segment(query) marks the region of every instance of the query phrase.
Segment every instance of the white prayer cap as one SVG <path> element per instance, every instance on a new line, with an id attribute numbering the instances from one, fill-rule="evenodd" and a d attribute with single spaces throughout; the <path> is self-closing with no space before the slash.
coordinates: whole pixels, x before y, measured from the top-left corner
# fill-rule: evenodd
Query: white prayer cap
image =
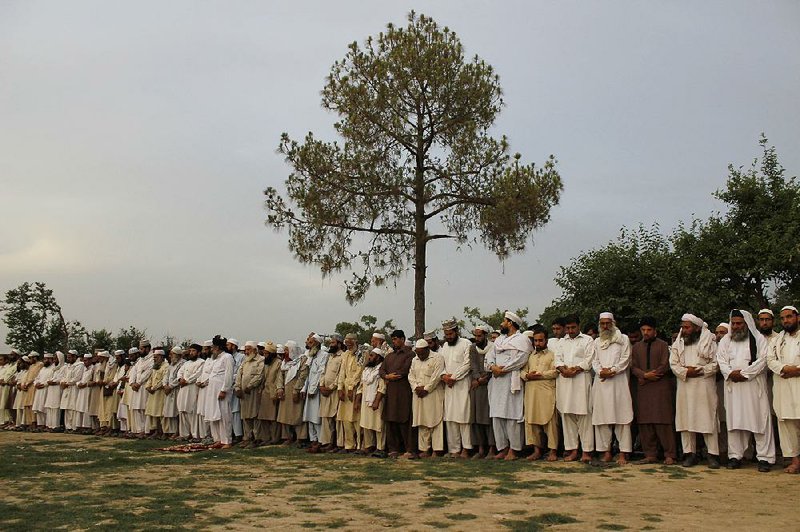
<path id="1" fill-rule="evenodd" d="M 245 347 L 251 347 L 255 348 L 257 347 L 257 343 L 254 341 L 246 341 L 245 343 Z"/>
<path id="2" fill-rule="evenodd" d="M 423 334 L 423 338 L 426 340 L 431 340 L 437 337 L 436 332 L 434 331 L 428 331 Z"/>
<path id="3" fill-rule="evenodd" d="M 479 325 L 475 327 L 474 330 L 481 330 L 488 335 L 489 334 L 492 332 L 490 327 L 487 325 Z"/>
<path id="4" fill-rule="evenodd" d="M 315 341 L 319 342 L 317 343 L 322 343 L 323 339 L 319 334 L 315 333 L 311 336 Z"/>
<path id="5" fill-rule="evenodd" d="M 385 340 L 385 335 L 377 332 L 375 332 L 372 334 L 372 338 L 375 338 L 381 340 Z"/>
<path id="6" fill-rule="evenodd" d="M 681 317 L 681 321 L 687 321 L 701 328 L 704 326 L 704 321 L 698 317 L 690 313 L 686 313 Z"/>
<path id="7" fill-rule="evenodd" d="M 266 347 L 266 342 L 258 342 L 257 345 L 257 347 L 262 347 L 262 348 Z"/>
<path id="8" fill-rule="evenodd" d="M 16 354 L 18 355 L 19 353 L 20 352 L 15 349 L 11 349 L 10 354 Z"/>
<path id="9" fill-rule="evenodd" d="M 153 351 L 153 355 L 159 355 L 164 356 L 165 354 L 163 350 L 159 349 Z"/>
<path id="10" fill-rule="evenodd" d="M 228 340 L 227 338 L 227 343 L 229 343 L 239 347 L 239 342 L 237 339 L 233 338 L 229 338 Z"/>
<path id="11" fill-rule="evenodd" d="M 503 316 L 510 321 L 511 321 L 517 325 L 517 327 L 521 327 L 522 321 L 518 315 L 510 311 L 506 311 Z"/>
<path id="12" fill-rule="evenodd" d="M 729 324 L 725 322 L 721 322 L 717 327 L 718 328 L 723 328 L 727 330 L 729 330 Z"/>
<path id="13" fill-rule="evenodd" d="M 528 330 L 527 330 L 523 332 L 523 335 L 529 338 L 533 338 L 534 334 L 534 331 Z"/>
<path id="14" fill-rule="evenodd" d="M 181 355 L 183 354 L 183 349 L 179 346 L 174 346 L 171 350 L 171 352 Z"/>
<path id="15" fill-rule="evenodd" d="M 55 355 L 51 353 L 47 353 L 47 351 L 44 355 L 44 358 L 55 358 Z"/>
<path id="16" fill-rule="evenodd" d="M 424 339 L 418 339 L 414 345 L 415 349 L 426 348 L 428 348 L 428 344 L 426 340 Z"/>
<path id="17" fill-rule="evenodd" d="M 286 350 L 283 344 L 277 344 L 276 349 L 277 347 L 277 351 L 275 351 L 279 354 L 285 354 Z"/>
<path id="18" fill-rule="evenodd" d="M 128 352 L 129 355 L 138 354 L 139 352 L 138 348 L 134 347 L 133 347 L 129 349 Z"/>
<path id="19" fill-rule="evenodd" d="M 75 355 L 73 356 L 78 356 L 79 354 L 77 350 L 71 349 L 73 350 L 68 350 L 68 354 Z"/>
<path id="20" fill-rule="evenodd" d="M 796 307 L 789 305 L 785 305 L 781 310 L 782 313 L 785 310 L 790 310 L 794 312 L 796 315 L 798 312 L 798 311 Z"/>
<path id="21" fill-rule="evenodd" d="M 39 357 L 40 355 L 39 353 L 35 351 L 31 351 L 28 355 L 30 357 Z"/>
<path id="22" fill-rule="evenodd" d="M 101 350 L 98 354 L 99 357 L 107 358 L 111 355 L 110 354 L 108 351 L 104 350 L 102 352 Z"/>
<path id="23" fill-rule="evenodd" d="M 615 319 L 613 313 L 609 312 L 603 312 L 599 314 L 599 318 L 600 320 L 605 319 L 609 319 L 613 321 L 615 321 Z"/>
<path id="24" fill-rule="evenodd" d="M 757 314 L 759 317 L 760 315 L 761 314 L 768 314 L 773 317 L 774 317 L 774 314 L 772 310 L 767 308 L 762 308 L 764 309 L 759 310 Z"/>
<path id="25" fill-rule="evenodd" d="M 89 359 L 93 358 L 93 355 L 88 353 L 87 353 L 83 355 L 84 360 L 85 359 Z"/>
<path id="26" fill-rule="evenodd" d="M 213 344 L 212 340 L 207 340 L 203 342 L 202 347 L 212 347 L 213 345 Z"/>
<path id="27" fill-rule="evenodd" d="M 144 339 L 139 342 L 139 348 L 150 347 L 151 347 L 151 344 L 149 340 L 145 339 Z"/>
<path id="28" fill-rule="evenodd" d="M 125 355 L 125 351 L 123 350 L 117 349 L 119 350 L 115 350 L 114 353 L 115 356 L 123 356 Z"/>
<path id="29" fill-rule="evenodd" d="M 20 358 L 25 362 L 30 362 L 30 357 L 28 355 L 24 355 Z"/>

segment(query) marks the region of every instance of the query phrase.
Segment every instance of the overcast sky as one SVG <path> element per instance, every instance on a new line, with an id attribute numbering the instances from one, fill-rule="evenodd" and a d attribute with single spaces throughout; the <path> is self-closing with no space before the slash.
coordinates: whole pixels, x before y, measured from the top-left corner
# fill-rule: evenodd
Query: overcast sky
<path id="1" fill-rule="evenodd" d="M 759 153 L 758 136 L 765 131 L 789 173 L 796 176 L 800 163 L 800 1 L 547 2 L 346 2 L 26 2 L 0 1 L 0 289 L 3 293 L 25 281 L 44 281 L 53 290 L 68 319 L 80 319 L 88 328 L 140 326 L 156 340 L 167 333 L 180 338 L 205 339 L 218 332 L 244 340 L 303 338 L 309 330 L 331 332 L 336 324 L 370 313 L 413 332 L 413 278 L 409 276 L 390 289 L 375 289 L 355 308 L 345 303 L 342 277 L 322 281 L 318 270 L 295 262 L 287 249 L 287 235 L 265 228 L 262 190 L 269 185 L 281 189 L 290 169 L 276 151 L 281 131 L 300 139 L 308 131 L 332 141 L 335 116 L 320 108 L 320 90 L 332 63 L 345 55 L 348 43 L 379 33 L 387 23 L 404 24 L 410 9 L 426 14 L 457 32 L 469 55 L 478 54 L 497 69 L 507 104 L 496 125 L 527 161 L 542 162 L 550 152 L 557 156 L 565 190 L 548 226 L 534 235 L 535 245 L 502 264 L 485 249 L 457 251 L 450 242 L 434 242 L 429 249 L 428 328 L 472 305 L 483 309 L 527 307 L 535 317 L 559 292 L 554 280 L 559 267 L 581 252 L 614 238 L 621 227 L 658 222 L 666 232 L 694 215 L 703 218 L 722 207 L 710 194 L 725 184 L 728 163 L 747 164 Z"/>

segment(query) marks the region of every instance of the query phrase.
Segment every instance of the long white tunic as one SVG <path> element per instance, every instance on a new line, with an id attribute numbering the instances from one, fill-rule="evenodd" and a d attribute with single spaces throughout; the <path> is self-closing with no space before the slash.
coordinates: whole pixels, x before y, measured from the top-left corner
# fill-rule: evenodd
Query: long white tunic
<path id="1" fill-rule="evenodd" d="M 45 408 L 57 409 L 61 408 L 62 389 L 60 385 L 64 378 L 70 367 L 63 363 L 55 367 L 52 375 L 49 380 L 58 383 L 53 385 L 49 385 L 44 391 L 46 391 Z"/>
<path id="2" fill-rule="evenodd" d="M 51 364 L 50 366 L 43 367 L 37 375 L 33 382 L 32 386 L 36 387 L 32 408 L 34 412 L 45 413 L 45 405 L 48 388 L 48 381 L 52 378 L 55 366 Z M 37 388 L 43 384 L 44 388 Z"/>
<path id="3" fill-rule="evenodd" d="M 89 412 L 89 404 L 91 388 L 87 386 L 91 382 L 93 375 L 93 368 L 84 366 L 84 370 L 81 376 L 79 383 L 85 387 L 77 388 L 76 400 L 75 405 L 75 410 L 82 413 L 86 413 Z"/>
<path id="4" fill-rule="evenodd" d="M 319 350 L 313 358 L 309 356 L 306 360 L 309 367 L 309 374 L 303 390 L 307 393 L 303 414 L 303 421 L 317 424 L 321 423 L 320 408 L 320 404 L 319 383 L 324 373 L 328 357 L 328 351 Z"/>
<path id="5" fill-rule="evenodd" d="M 162 387 L 169 386 L 171 389 L 170 393 L 164 397 L 164 404 L 162 412 L 163 417 L 172 418 L 178 416 L 177 403 L 177 397 L 179 385 L 178 374 L 179 371 L 186 362 L 185 360 L 181 359 L 175 364 L 169 366 L 162 383 Z"/>
<path id="6" fill-rule="evenodd" d="M 489 372 L 492 365 L 502 366 L 506 370 L 510 372 L 497 377 L 492 376 L 488 383 L 489 417 L 515 420 L 523 423 L 524 408 L 523 383 L 519 375 L 519 370 L 526 365 L 529 354 L 532 350 L 532 345 L 529 339 L 518 331 L 510 336 L 502 335 L 496 339 L 485 358 L 485 369 Z"/>
<path id="7" fill-rule="evenodd" d="M 78 360 L 71 364 L 64 381 L 67 387 L 62 394 L 62 403 L 61 408 L 67 410 L 76 410 L 76 404 L 78 392 L 77 384 L 81 379 L 85 370 L 85 367 L 82 361 Z"/>
<path id="8" fill-rule="evenodd" d="M 631 348 L 628 336 L 619 333 L 612 342 L 605 347 L 600 338 L 595 339 L 593 343 L 593 366 L 595 373 L 595 378 L 592 389 L 592 425 L 621 424 L 629 424 L 633 418 L 633 412 L 628 375 L 628 367 L 630 362 Z M 602 368 L 608 368 L 616 373 L 613 377 L 602 380 L 599 374 Z"/>
<path id="9" fill-rule="evenodd" d="M 130 408 L 134 410 L 145 410 L 149 393 L 145 390 L 153 370 L 153 357 L 152 352 L 145 357 L 139 358 L 134 366 L 130 379 L 130 384 L 139 383 L 141 386 L 138 391 L 131 389 L 131 397 L 129 401 Z"/>
<path id="10" fill-rule="evenodd" d="M 222 420 L 223 416 L 228 417 L 232 416 L 230 396 L 232 396 L 233 382 L 233 358 L 228 352 L 222 352 L 215 358 L 209 358 L 210 364 L 210 368 L 206 390 L 203 413 L 205 421 L 211 422 Z M 226 397 L 222 400 L 219 399 L 219 392 L 226 391 Z"/>
<path id="11" fill-rule="evenodd" d="M 702 335 L 700 340 L 695 344 L 683 346 L 681 342 L 675 342 L 670 349 L 670 366 L 677 379 L 675 430 L 679 432 L 686 431 L 708 434 L 719 430 L 718 407 L 718 399 L 716 389 L 715 376 L 718 370 L 716 358 L 716 344 L 710 338 L 705 341 Z M 703 373 L 700 377 L 687 378 L 687 370 L 689 366 L 702 368 Z M 705 333 L 712 334 L 705 329 Z"/>
<path id="12" fill-rule="evenodd" d="M 191 360 L 185 362 L 178 371 L 178 379 L 183 379 L 188 383 L 177 390 L 176 405 L 179 412 L 186 413 L 195 413 L 197 408 L 198 398 L 198 388 L 196 384 L 204 367 L 205 361 L 199 358 L 193 361 Z"/>
<path id="13" fill-rule="evenodd" d="M 204 415 L 206 404 L 206 399 L 208 395 L 208 387 L 207 385 L 213 362 L 213 358 L 209 357 L 205 359 L 197 359 L 201 361 L 200 375 L 196 382 L 205 384 L 202 388 L 198 388 L 198 394 L 196 406 L 196 412 L 201 415 Z"/>
<path id="14" fill-rule="evenodd" d="M 556 402 L 557 410 L 563 414 L 587 415 L 592 413 L 591 394 L 591 375 L 589 371 L 591 369 L 594 355 L 593 340 L 590 336 L 580 333 L 574 338 L 567 335 L 555 343 L 554 362 L 555 367 L 580 367 L 584 371 L 569 379 L 559 374 L 556 381 Z"/>
<path id="15" fill-rule="evenodd" d="M 780 376 L 781 371 L 784 366 L 800 366 L 800 332 L 796 332 L 793 336 L 782 331 L 770 345 L 767 357 L 768 366 L 773 373 L 773 407 L 779 420 L 800 419 L 800 377 L 784 378 Z"/>
<path id="16" fill-rule="evenodd" d="M 729 334 L 720 341 L 717 353 L 717 359 L 721 373 L 725 376 L 724 397 L 726 412 L 727 430 L 742 430 L 763 434 L 770 428 L 771 414 L 767 388 L 767 380 L 766 339 L 758 332 L 756 337 L 757 353 L 755 361 L 751 364 L 750 344 L 749 340 L 738 342 L 731 341 Z M 737 383 L 728 379 L 731 372 L 737 369 L 741 370 L 741 375 L 747 378 L 747 381 Z"/>
<path id="17" fill-rule="evenodd" d="M 444 358 L 444 373 L 452 376 L 457 382 L 451 387 L 444 385 L 444 421 L 460 423 L 469 423 L 471 411 L 470 390 L 471 379 L 467 377 L 470 373 L 470 354 L 471 342 L 464 338 L 459 338 L 455 346 L 450 346 L 446 341 L 437 353 Z"/>

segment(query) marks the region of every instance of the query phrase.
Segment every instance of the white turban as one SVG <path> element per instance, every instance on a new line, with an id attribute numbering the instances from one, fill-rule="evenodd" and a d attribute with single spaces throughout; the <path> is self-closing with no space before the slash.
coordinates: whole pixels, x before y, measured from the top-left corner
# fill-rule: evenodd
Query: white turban
<path id="1" fill-rule="evenodd" d="M 235 345 L 238 349 L 239 345 L 239 341 L 237 339 L 233 338 L 229 338 L 226 342 Z"/>
<path id="2" fill-rule="evenodd" d="M 375 332 L 375 333 L 372 334 L 372 338 L 375 338 L 383 341 L 384 339 L 385 341 L 385 335 L 380 333 Z"/>
<path id="3" fill-rule="evenodd" d="M 323 338 L 318 334 L 314 333 L 312 336 L 312 338 L 316 341 L 321 344 L 323 340 Z"/>
<path id="4" fill-rule="evenodd" d="M 603 312 L 599 314 L 599 318 L 600 320 L 605 319 L 609 319 L 613 321 L 615 321 L 615 319 L 613 313 L 609 312 Z"/>
<path id="5" fill-rule="evenodd" d="M 125 351 L 123 350 L 115 350 L 114 353 L 115 356 L 119 356 L 120 355 L 124 356 L 125 355 Z"/>
<path id="6" fill-rule="evenodd" d="M 183 351 L 181 347 L 180 346 L 176 346 L 171 349 L 171 352 L 176 354 L 181 355 L 183 354 Z"/>
<path id="7" fill-rule="evenodd" d="M 523 332 L 523 335 L 529 338 L 533 338 L 534 334 L 534 331 L 528 330 L 527 330 Z"/>
<path id="8" fill-rule="evenodd" d="M 257 343 L 254 341 L 246 341 L 245 343 L 245 347 L 251 347 L 255 348 L 257 347 Z"/>
<path id="9" fill-rule="evenodd" d="M 774 314 L 772 310 L 767 308 L 760 309 L 757 315 L 759 315 L 763 313 L 768 314 L 773 317 L 774 317 Z"/>
<path id="10" fill-rule="evenodd" d="M 258 342 L 257 345 L 257 347 L 262 347 L 262 348 L 266 347 L 266 342 Z"/>
<path id="11" fill-rule="evenodd" d="M 109 352 L 104 350 L 105 351 L 102 351 L 97 354 L 100 357 L 107 358 L 111 355 L 110 354 Z"/>
<path id="12" fill-rule="evenodd" d="M 276 348 L 276 352 L 279 354 L 285 354 L 286 351 L 284 345 L 280 344 L 277 344 Z"/>
<path id="13" fill-rule="evenodd" d="M 163 350 L 159 349 L 153 351 L 153 355 L 159 355 L 164 356 L 165 354 Z"/>
<path id="14" fill-rule="evenodd" d="M 727 330 L 729 330 L 729 324 L 725 322 L 722 322 L 716 327 L 719 328 L 721 327 Z"/>
<path id="15" fill-rule="evenodd" d="M 487 325 L 479 325 L 475 327 L 474 330 L 481 330 L 486 334 L 488 335 L 489 334 L 492 332 L 490 327 Z"/>
<path id="16" fill-rule="evenodd" d="M 423 339 L 418 339 L 414 345 L 415 349 L 426 348 L 428 348 L 427 340 Z"/>
<path id="17" fill-rule="evenodd" d="M 698 327 L 703 328 L 704 324 L 704 321 L 698 317 L 690 313 L 686 313 L 681 317 L 681 321 L 687 321 L 697 326 Z"/>
<path id="18" fill-rule="evenodd" d="M 785 305 L 781 310 L 782 313 L 785 310 L 790 310 L 797 314 L 798 312 L 797 308 L 793 306 L 789 305 Z"/>
<path id="19" fill-rule="evenodd" d="M 44 356 L 44 358 L 55 358 L 55 355 L 51 353 L 45 353 Z"/>
<path id="20" fill-rule="evenodd" d="M 506 311 L 504 314 L 504 318 L 505 318 L 514 323 L 517 327 L 521 326 L 522 322 L 521 318 L 516 314 L 510 311 Z"/>
<path id="21" fill-rule="evenodd" d="M 73 350 L 69 350 L 68 353 L 74 355 L 74 356 L 78 356 L 79 354 L 77 350 L 71 349 Z"/>

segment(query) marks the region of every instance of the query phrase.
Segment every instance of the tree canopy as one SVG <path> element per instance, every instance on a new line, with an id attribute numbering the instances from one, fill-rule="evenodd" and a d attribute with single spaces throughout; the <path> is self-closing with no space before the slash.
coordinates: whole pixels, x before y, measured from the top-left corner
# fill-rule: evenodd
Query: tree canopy
<path id="1" fill-rule="evenodd" d="M 763 135 L 759 142 L 762 152 L 748 168 L 729 165 L 727 184 L 713 195 L 727 204 L 727 212 L 714 214 L 705 220 L 694 219 L 689 225 L 681 225 L 668 236 L 663 235 L 658 226 L 633 230 L 623 229 L 617 239 L 600 248 L 584 252 L 560 269 L 555 280 L 563 294 L 544 310 L 539 320 L 544 323 L 568 313 L 575 313 L 585 320 L 594 320 L 601 311 L 613 311 L 621 323 L 634 323 L 644 314 L 654 315 L 662 324 L 675 328 L 683 312 L 691 312 L 702 317 L 710 324 L 727 319 L 730 308 L 759 309 L 798 300 L 800 292 L 800 189 L 796 177 L 788 177 L 775 149 Z"/>
<path id="2" fill-rule="evenodd" d="M 523 162 L 520 154 L 510 155 L 507 137 L 493 137 L 489 131 L 504 104 L 499 79 L 492 66 L 477 56 L 468 59 L 457 34 L 426 16 L 410 13 L 406 27 L 389 26 L 376 37 L 368 37 L 363 45 L 353 42 L 344 58 L 334 63 L 322 92 L 322 107 L 339 116 L 334 126 L 342 141 L 321 141 L 310 131 L 301 143 L 283 134 L 278 148 L 293 170 L 286 181 L 286 199 L 273 188 L 265 190 L 268 226 L 289 231 L 289 248 L 297 260 L 319 267 L 323 277 L 349 269 L 353 276 L 346 284 L 346 299 L 352 304 L 362 299 L 371 286 L 382 286 L 414 268 L 415 333 L 420 336 L 425 328 L 426 245 L 435 240 L 451 240 L 460 245 L 482 244 L 502 259 L 525 249 L 531 232 L 549 222 L 551 208 L 558 203 L 563 186 L 552 155 L 541 166 Z"/>

